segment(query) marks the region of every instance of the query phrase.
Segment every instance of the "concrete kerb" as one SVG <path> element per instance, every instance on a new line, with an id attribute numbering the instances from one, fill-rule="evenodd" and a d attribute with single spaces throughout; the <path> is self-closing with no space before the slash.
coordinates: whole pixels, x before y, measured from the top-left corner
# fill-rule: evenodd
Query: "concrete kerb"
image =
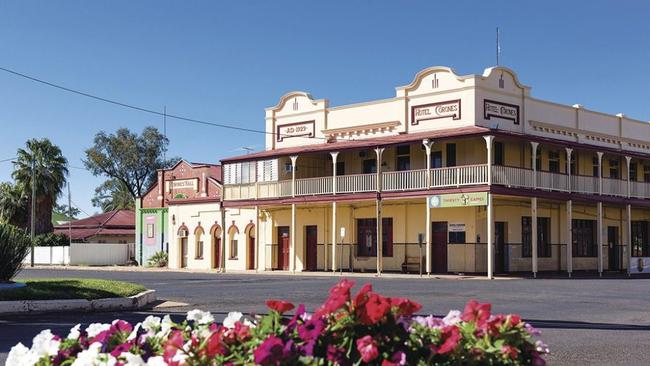
<path id="1" fill-rule="evenodd" d="M 133 296 L 122 298 L 110 298 L 93 300 L 77 299 L 53 300 L 33 300 L 11 301 L 0 301 L 0 315 L 32 313 L 60 312 L 69 311 L 94 312 L 125 310 L 138 310 L 143 308 L 157 300 L 155 290 L 147 290 Z"/>

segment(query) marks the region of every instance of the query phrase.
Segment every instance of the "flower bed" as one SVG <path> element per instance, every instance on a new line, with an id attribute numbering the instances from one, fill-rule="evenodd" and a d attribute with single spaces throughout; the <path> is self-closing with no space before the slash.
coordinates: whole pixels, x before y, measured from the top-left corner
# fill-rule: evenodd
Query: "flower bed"
<path id="1" fill-rule="evenodd" d="M 83 330 L 77 324 L 64 339 L 46 330 L 35 336 L 31 349 L 19 344 L 11 348 L 6 365 L 228 365 L 348 365 L 369 364 L 386 366 L 397 365 L 496 365 L 545 365 L 544 356 L 549 350 L 541 341 L 534 338 L 540 333 L 515 315 L 491 315 L 491 304 L 482 304 L 473 300 L 467 303 L 463 312 L 451 311 L 445 318 L 414 316 L 422 306 L 405 298 L 388 298 L 374 292 L 369 284 L 364 285 L 353 298 L 351 292 L 354 282 L 344 279 L 332 288 L 325 303 L 312 314 L 306 312 L 303 305 L 299 305 L 291 317 L 282 315 L 294 309 L 294 304 L 278 300 L 266 301 L 270 311 L 268 315 L 247 317 L 235 312 L 229 313 L 222 325 L 217 324 L 210 313 L 197 310 L 190 311 L 182 323 L 174 323 L 168 315 L 162 318 L 151 316 L 134 326 L 118 319 L 111 324 L 92 324 Z"/>

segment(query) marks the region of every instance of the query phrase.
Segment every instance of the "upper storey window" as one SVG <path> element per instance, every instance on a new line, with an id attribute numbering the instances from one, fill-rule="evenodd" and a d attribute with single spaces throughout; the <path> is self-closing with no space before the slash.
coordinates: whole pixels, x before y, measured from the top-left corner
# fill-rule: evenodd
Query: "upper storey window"
<path id="1" fill-rule="evenodd" d="M 615 160 L 613 159 L 609 161 L 609 177 L 613 179 L 619 179 L 620 175 L 619 173 L 620 171 L 619 160 Z"/>
<path id="2" fill-rule="evenodd" d="M 555 173 L 559 173 L 560 171 L 560 159 L 559 152 L 557 151 L 549 151 L 549 171 Z"/>
<path id="3" fill-rule="evenodd" d="M 224 167 L 224 184 L 242 184 L 251 183 L 256 181 L 256 162 L 239 162 L 241 163 L 226 164 Z"/>

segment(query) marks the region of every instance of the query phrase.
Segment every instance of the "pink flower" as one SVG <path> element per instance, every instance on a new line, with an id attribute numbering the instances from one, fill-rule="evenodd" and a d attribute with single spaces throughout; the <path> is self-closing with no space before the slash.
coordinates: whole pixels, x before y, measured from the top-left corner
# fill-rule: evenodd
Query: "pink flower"
<path id="1" fill-rule="evenodd" d="M 350 299 L 350 289 L 354 286 L 354 282 L 346 279 L 343 279 L 336 285 L 330 289 L 330 295 L 326 301 L 314 314 L 315 317 L 320 317 L 328 315 L 336 311 L 344 306 Z"/>
<path id="2" fill-rule="evenodd" d="M 369 334 L 363 337 L 356 340 L 356 346 L 361 356 L 362 361 L 368 363 L 372 361 L 378 357 L 379 353 L 376 342 Z"/>
<path id="3" fill-rule="evenodd" d="M 474 300 L 470 300 L 466 305 L 464 310 L 461 316 L 461 320 L 468 322 L 476 322 L 478 327 L 483 326 L 490 316 L 491 312 L 491 304 L 487 303 L 481 304 Z"/>
<path id="4" fill-rule="evenodd" d="M 517 348 L 510 345 L 503 345 L 500 350 L 504 357 L 508 359 L 512 359 L 513 360 L 518 358 L 519 352 Z"/>

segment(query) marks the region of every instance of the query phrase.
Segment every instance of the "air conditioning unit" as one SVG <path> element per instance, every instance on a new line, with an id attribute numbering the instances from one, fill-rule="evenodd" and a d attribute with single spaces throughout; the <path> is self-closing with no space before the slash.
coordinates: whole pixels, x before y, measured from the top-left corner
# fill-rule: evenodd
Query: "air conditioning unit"
<path id="1" fill-rule="evenodd" d="M 360 151 L 359 153 L 359 157 L 362 158 L 367 158 L 368 156 L 368 151 Z"/>
<path id="2" fill-rule="evenodd" d="M 291 163 L 285 163 L 284 170 L 284 172 L 288 174 L 288 173 L 292 173 L 293 170 L 292 165 Z"/>
<path id="3" fill-rule="evenodd" d="M 188 237 L 188 230 L 184 229 L 183 229 L 179 231 L 179 236 L 180 238 L 184 238 Z"/>

